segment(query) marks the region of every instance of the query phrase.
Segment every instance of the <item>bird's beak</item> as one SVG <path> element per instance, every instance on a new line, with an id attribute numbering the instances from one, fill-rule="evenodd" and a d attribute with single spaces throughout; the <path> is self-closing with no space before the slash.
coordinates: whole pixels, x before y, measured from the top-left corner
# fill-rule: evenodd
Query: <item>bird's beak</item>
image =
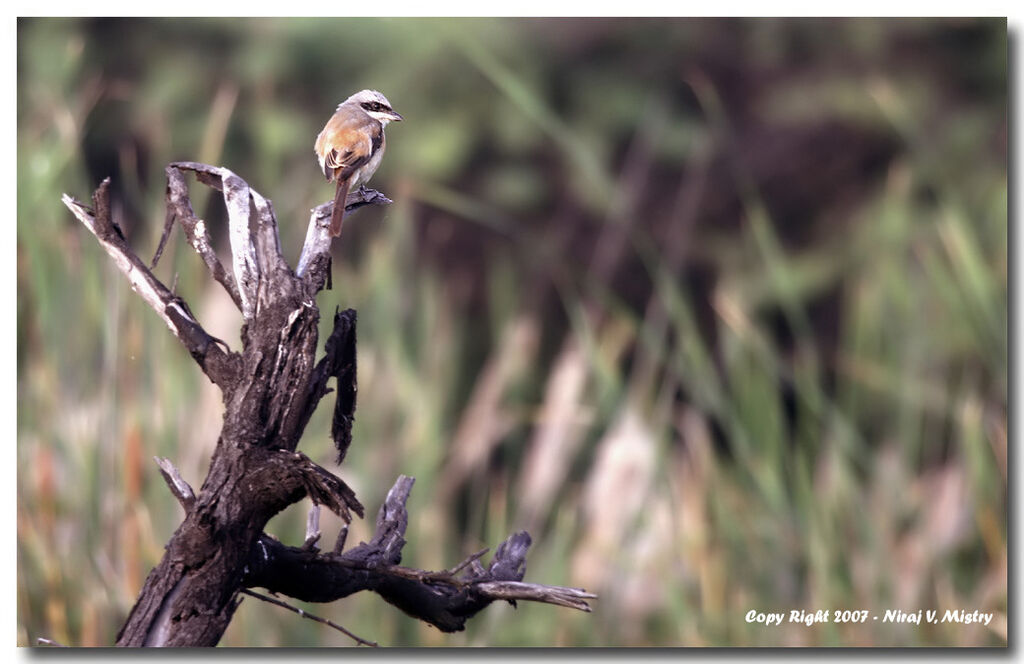
<path id="1" fill-rule="evenodd" d="M 397 112 L 393 110 L 391 111 L 390 112 L 391 120 L 396 121 L 402 121 L 403 117 Z"/>

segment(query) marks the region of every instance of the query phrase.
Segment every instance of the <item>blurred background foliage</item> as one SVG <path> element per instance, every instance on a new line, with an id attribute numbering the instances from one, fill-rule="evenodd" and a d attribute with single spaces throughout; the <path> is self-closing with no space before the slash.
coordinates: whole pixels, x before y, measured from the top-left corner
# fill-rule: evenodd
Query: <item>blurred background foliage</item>
<path id="1" fill-rule="evenodd" d="M 112 176 L 117 218 L 141 256 L 152 256 L 163 220 L 164 166 L 175 159 L 227 165 L 275 203 L 287 257 L 298 256 L 310 208 L 334 193 L 317 173 L 312 141 L 338 102 L 365 86 L 383 91 L 407 120 L 389 127 L 389 152 L 373 183 L 396 203 L 349 218 L 335 255 L 333 289 L 320 295 L 325 330 L 335 305 L 359 309 L 359 399 L 353 448 L 339 471 L 373 514 L 399 472 L 416 476 L 405 564 L 437 570 L 524 527 L 535 540 L 526 578 L 541 583 L 581 586 L 601 594 L 591 615 L 540 605 L 492 606 L 458 635 L 442 635 L 367 594 L 309 609 L 387 645 L 876 645 L 1003 645 L 1007 629 L 1007 34 L 1004 20 L 573 20 L 234 19 L 18 21 L 18 643 L 42 636 L 77 645 L 109 645 L 182 514 L 150 458 L 167 455 L 198 488 L 220 428 L 219 394 L 60 202 L 62 191 L 86 199 L 103 177 Z M 744 621 L 748 609 L 991 610 L 992 625 L 790 624 L 771 629 Z M 183 295 L 210 331 L 238 348 L 238 314 L 176 231 L 157 273 Z M 342 635 L 250 598 L 240 607 L 223 645 L 348 645 Z M 332 467 L 328 408 L 320 408 L 302 444 L 307 454 Z M 267 528 L 286 543 L 301 543 L 306 504 L 279 515 Z M 193 183 L 195 207 L 225 243 L 222 201 Z M 356 524 L 348 541 L 367 539 L 373 519 Z M 324 518 L 325 537 L 331 542 L 339 523 Z"/>

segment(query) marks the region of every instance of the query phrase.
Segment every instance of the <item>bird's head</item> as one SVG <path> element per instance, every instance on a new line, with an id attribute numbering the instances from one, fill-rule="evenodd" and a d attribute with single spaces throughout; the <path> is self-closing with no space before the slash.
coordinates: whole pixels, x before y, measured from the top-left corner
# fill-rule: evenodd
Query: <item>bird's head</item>
<path id="1" fill-rule="evenodd" d="M 349 97 L 342 105 L 350 104 L 358 106 L 369 115 L 384 125 L 391 121 L 400 121 L 403 119 L 400 114 L 394 111 L 391 104 L 384 95 L 379 92 L 372 90 L 362 90 Z"/>

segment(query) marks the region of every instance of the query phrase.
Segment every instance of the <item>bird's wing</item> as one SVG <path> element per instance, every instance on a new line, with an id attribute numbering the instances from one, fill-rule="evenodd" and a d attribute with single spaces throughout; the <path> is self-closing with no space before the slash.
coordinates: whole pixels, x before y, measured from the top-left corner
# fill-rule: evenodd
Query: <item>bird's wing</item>
<path id="1" fill-rule="evenodd" d="M 368 162 L 383 142 L 383 128 L 379 122 L 361 113 L 342 117 L 336 114 L 328 123 L 317 139 L 315 146 L 323 171 L 328 180 L 337 179 L 347 179 L 359 168 Z"/>

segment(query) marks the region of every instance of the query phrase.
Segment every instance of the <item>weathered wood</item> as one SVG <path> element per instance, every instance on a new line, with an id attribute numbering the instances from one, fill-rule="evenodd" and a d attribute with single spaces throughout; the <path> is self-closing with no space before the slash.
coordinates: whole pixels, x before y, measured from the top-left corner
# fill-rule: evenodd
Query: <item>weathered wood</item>
<path id="1" fill-rule="evenodd" d="M 580 589 L 524 583 L 525 561 L 531 538 L 526 532 L 515 533 L 499 546 L 489 566 L 484 569 L 477 561 L 484 551 L 471 556 L 451 570 L 432 572 L 399 566 L 408 516 L 405 506 L 413 483 L 412 477 L 400 476 L 378 514 L 374 538 L 345 553 L 322 554 L 305 548 L 289 546 L 263 535 L 249 565 L 244 585 L 264 587 L 273 592 L 310 602 L 330 602 L 363 590 L 372 590 L 388 602 L 414 617 L 447 632 L 462 631 L 467 620 L 496 600 L 515 601 L 520 599 L 554 604 L 590 612 L 586 600 L 597 597 Z"/>
<path id="2" fill-rule="evenodd" d="M 71 211 L 95 236 L 119 269 L 126 275 L 132 287 L 157 313 L 186 348 L 210 379 L 227 393 L 235 382 L 240 362 L 239 356 L 227 349 L 226 344 L 208 334 L 197 321 L 186 303 L 163 284 L 129 247 L 120 228 L 111 217 L 109 199 L 109 178 L 103 181 L 94 194 L 92 208 L 65 194 L 61 199 Z"/>
<path id="3" fill-rule="evenodd" d="M 242 306 L 241 298 L 232 273 L 225 270 L 216 253 L 204 221 L 195 216 L 190 201 L 184 170 L 179 164 L 171 164 L 164 170 L 168 181 L 166 196 L 166 206 L 167 210 L 165 226 L 156 252 L 150 265 L 150 269 L 155 269 L 167 240 L 174 225 L 174 221 L 178 221 L 189 243 L 201 257 L 215 280 L 222 285 L 240 310 Z"/>
<path id="4" fill-rule="evenodd" d="M 262 533 L 267 521 L 288 506 L 307 497 L 349 521 L 353 512 L 362 518 L 364 509 L 346 483 L 295 449 L 332 376 L 338 384 L 332 429 L 340 464 L 350 443 L 356 400 L 356 311 L 336 311 L 323 358 L 317 361 L 319 312 L 315 297 L 330 281 L 330 203 L 314 208 L 297 272 L 283 259 L 273 205 L 230 170 L 187 161 L 168 165 L 167 223 L 153 262 L 154 267 L 176 220 L 214 278 L 224 287 L 243 314 L 242 349 L 236 352 L 205 332 L 185 302 L 164 286 L 130 248 L 110 213 L 108 179 L 99 186 L 91 209 L 65 195 L 63 201 L 99 241 L 145 301 L 153 307 L 223 394 L 225 406 L 222 429 L 202 488 L 195 493 L 167 459 L 156 459 L 165 479 L 187 514 L 170 539 L 161 562 L 153 569 L 116 640 L 120 646 L 196 646 L 217 644 L 238 606 L 242 589 L 258 586 L 308 601 L 331 601 L 361 590 L 372 590 L 407 613 L 447 631 L 462 629 L 467 619 L 495 599 L 544 601 L 587 610 L 584 591 L 522 584 L 529 534 L 517 533 L 499 547 L 489 568 L 484 569 L 475 556 L 450 571 L 426 572 L 399 566 L 408 518 L 404 505 L 414 480 L 401 476 L 381 508 L 374 539 L 343 553 L 347 524 L 332 552 L 322 554 L 315 545 L 320 536 L 317 520 L 312 518 L 303 547 L 290 548 Z M 184 172 L 223 193 L 229 220 L 233 271 L 226 271 L 213 249 L 205 226 L 192 212 Z M 391 202 L 378 192 L 361 188 L 346 199 L 346 211 Z"/>

